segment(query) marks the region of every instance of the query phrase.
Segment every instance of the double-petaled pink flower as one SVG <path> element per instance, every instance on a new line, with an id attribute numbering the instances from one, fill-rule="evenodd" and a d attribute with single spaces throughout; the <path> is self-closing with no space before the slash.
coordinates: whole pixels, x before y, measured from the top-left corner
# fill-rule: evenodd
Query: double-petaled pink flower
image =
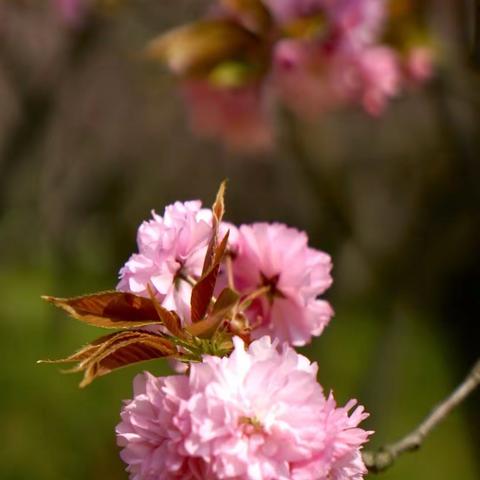
<path id="1" fill-rule="evenodd" d="M 256 223 L 252 225 L 242 225 L 239 229 L 233 264 L 233 272 L 236 288 L 245 295 L 262 287 L 268 288 L 267 292 L 255 299 L 246 311 L 251 324 L 253 337 L 258 338 L 266 334 L 283 342 L 298 346 L 307 344 L 312 337 L 320 335 L 332 316 L 333 310 L 328 302 L 318 298 L 333 283 L 330 273 L 332 266 L 331 260 L 328 254 L 309 247 L 307 234 L 281 224 Z"/>
<path id="2" fill-rule="evenodd" d="M 203 363 L 192 364 L 188 376 L 172 376 L 158 379 L 147 373 L 137 376 L 134 383 L 134 398 L 126 402 L 121 413 L 121 422 L 116 428 L 118 444 L 123 448 L 121 455 L 132 480 L 227 480 L 361 480 L 366 472 L 360 453 L 361 446 L 366 442 L 370 433 L 357 426 L 367 415 L 360 406 L 350 412 L 357 402 L 353 400 L 338 409 L 331 393 L 327 398 L 316 380 L 317 366 L 285 345 L 279 352 L 267 337 L 254 341 L 246 351 L 242 341 L 237 336 L 234 340 L 235 349 L 229 357 L 204 356 Z"/>
<path id="3" fill-rule="evenodd" d="M 320 335 L 332 316 L 333 310 L 328 302 L 319 298 L 332 283 L 330 272 L 332 266 L 330 258 L 327 254 L 309 247 L 307 234 L 281 224 L 259 223 L 237 227 L 223 222 L 220 228 L 222 232 L 230 231 L 229 249 L 233 260 L 230 266 L 235 288 L 244 298 L 264 288 L 263 293 L 255 298 L 245 312 L 254 338 L 258 338 L 266 334 L 292 345 L 305 345 L 314 336 Z M 163 217 L 153 213 L 153 219 L 142 223 L 137 234 L 138 253 L 133 254 L 120 271 L 119 289 L 147 297 L 149 284 L 163 306 L 176 311 L 185 322 L 189 322 L 192 285 L 201 275 L 203 263 L 211 233 L 212 211 L 201 208 L 200 202 L 178 203 L 166 207 Z M 217 292 L 226 285 L 227 265 L 223 265 Z"/>
<path id="4" fill-rule="evenodd" d="M 137 239 L 138 253 L 133 254 L 120 271 L 120 281 L 116 289 L 127 291 L 144 296 L 149 296 L 148 285 L 150 285 L 162 305 L 169 309 L 177 311 L 182 319 L 190 319 L 190 299 L 192 288 L 191 283 L 201 275 L 205 254 L 211 234 L 211 223 L 212 215 L 211 210 L 201 208 L 201 202 L 197 201 L 184 202 L 177 202 L 166 207 L 162 217 L 152 211 L 152 220 L 143 222 L 138 230 Z"/>

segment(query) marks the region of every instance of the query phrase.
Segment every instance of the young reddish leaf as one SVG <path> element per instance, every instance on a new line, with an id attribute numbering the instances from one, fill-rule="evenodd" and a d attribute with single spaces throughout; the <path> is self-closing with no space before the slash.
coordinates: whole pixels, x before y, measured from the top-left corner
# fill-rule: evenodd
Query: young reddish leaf
<path id="1" fill-rule="evenodd" d="M 202 275 L 205 275 L 209 270 L 214 262 L 215 250 L 217 245 L 218 229 L 219 225 L 221 222 L 225 211 L 224 198 L 226 187 L 226 181 L 223 181 L 220 185 L 219 189 L 212 207 L 213 218 L 212 219 L 212 232 L 205 257 L 202 271 Z"/>
<path id="2" fill-rule="evenodd" d="M 192 335 L 203 338 L 211 338 L 221 323 L 237 303 L 239 299 L 239 294 L 229 288 L 225 288 L 220 294 L 212 309 L 211 314 L 204 319 L 190 325 L 185 328 Z"/>
<path id="3" fill-rule="evenodd" d="M 80 385 L 82 387 L 86 386 L 97 377 L 108 373 L 113 370 L 126 366 L 130 364 L 157 358 L 172 356 L 177 353 L 176 347 L 168 340 L 160 335 L 143 331 L 134 330 L 117 332 L 113 334 L 101 337 L 72 355 L 64 359 L 46 361 L 45 363 L 61 363 L 77 362 L 79 363 L 67 372 L 84 371 L 84 377 Z"/>
<path id="4" fill-rule="evenodd" d="M 155 296 L 150 284 L 147 284 L 147 288 L 150 298 L 159 318 L 161 319 L 163 324 L 172 335 L 179 338 L 183 338 L 184 335 L 181 326 L 181 322 L 178 316 L 175 311 L 170 311 L 161 306 Z"/>
<path id="5" fill-rule="evenodd" d="M 212 207 L 212 210 L 214 217 L 215 226 L 218 227 L 223 218 L 225 210 L 225 204 L 224 199 L 226 187 L 226 182 L 224 179 L 220 185 L 219 189 L 216 196 L 214 203 Z"/>
<path id="6" fill-rule="evenodd" d="M 151 334 L 147 336 L 144 335 L 138 338 L 132 338 L 121 341 L 112 345 L 107 349 L 96 355 L 94 359 L 86 365 L 84 377 L 80 385 L 82 387 L 87 385 L 97 377 L 107 374 L 116 369 L 124 367 L 131 364 L 158 358 L 163 358 L 171 356 L 177 353 L 173 345 L 167 345 L 157 336 Z"/>
<path id="7" fill-rule="evenodd" d="M 108 343 L 110 339 L 116 338 L 119 332 L 114 333 L 97 338 L 96 340 L 82 348 L 70 356 L 66 358 L 62 359 L 50 360 L 38 360 L 37 363 L 61 363 L 82 362 L 92 357 L 98 350 L 101 346 Z"/>
<path id="8" fill-rule="evenodd" d="M 138 296 L 130 293 L 113 291 L 109 291 L 72 298 L 59 298 L 48 296 L 41 297 L 51 303 L 64 310 L 73 317 L 81 321 L 98 327 L 107 328 L 130 328 L 161 323 L 157 310 L 150 299 Z"/>
<path id="9" fill-rule="evenodd" d="M 209 269 L 199 280 L 192 289 L 191 300 L 191 317 L 193 323 L 200 321 L 205 315 L 212 299 L 220 264 L 225 253 L 228 241 L 229 232 L 227 232 L 219 246 L 215 249 L 212 264 Z"/>
<path id="10" fill-rule="evenodd" d="M 200 321 L 205 316 L 211 301 L 216 283 L 216 279 L 218 275 L 219 265 L 216 265 L 211 268 L 209 272 L 198 281 L 192 290 L 191 299 L 191 319 L 193 323 Z"/>

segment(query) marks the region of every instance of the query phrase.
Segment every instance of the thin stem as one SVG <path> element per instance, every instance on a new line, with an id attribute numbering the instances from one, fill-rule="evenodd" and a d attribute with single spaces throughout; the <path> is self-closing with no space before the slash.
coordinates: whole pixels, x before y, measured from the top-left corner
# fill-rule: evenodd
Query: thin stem
<path id="1" fill-rule="evenodd" d="M 406 452 L 414 451 L 420 448 L 428 434 L 477 388 L 480 384 L 480 358 L 475 364 L 465 379 L 450 395 L 435 407 L 415 429 L 396 442 L 382 447 L 376 451 L 367 451 L 363 453 L 363 458 L 366 465 L 370 472 L 375 473 L 385 470 L 391 467 L 397 457 Z"/>
<path id="2" fill-rule="evenodd" d="M 247 308 L 250 303 L 258 297 L 268 293 L 270 291 L 270 287 L 268 286 L 262 286 L 251 292 L 244 298 L 243 299 L 239 306 L 239 310 L 241 311 Z"/>
<path id="3" fill-rule="evenodd" d="M 182 272 L 178 272 L 180 273 L 177 273 L 177 278 L 180 280 L 184 281 L 193 287 L 196 285 L 197 281 L 193 276 L 186 274 Z"/>
<path id="4" fill-rule="evenodd" d="M 231 255 L 227 253 L 225 257 L 225 261 L 226 267 L 228 286 L 233 290 L 235 290 L 234 280 L 233 271 L 233 266 L 232 259 Z"/>

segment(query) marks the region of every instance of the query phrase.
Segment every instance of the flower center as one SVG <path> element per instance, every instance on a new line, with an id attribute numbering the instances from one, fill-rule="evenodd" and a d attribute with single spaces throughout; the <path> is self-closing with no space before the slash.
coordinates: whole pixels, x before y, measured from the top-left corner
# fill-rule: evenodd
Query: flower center
<path id="1" fill-rule="evenodd" d="M 263 427 L 260 421 L 255 417 L 243 416 L 239 418 L 238 423 L 242 429 L 244 434 L 249 435 L 258 434 L 263 433 Z"/>
<path id="2" fill-rule="evenodd" d="M 277 285 L 281 274 L 278 274 L 268 277 L 262 272 L 260 272 L 261 282 L 260 287 L 268 287 L 268 291 L 266 295 L 271 305 L 275 298 L 285 298 L 284 294 L 279 290 Z"/>

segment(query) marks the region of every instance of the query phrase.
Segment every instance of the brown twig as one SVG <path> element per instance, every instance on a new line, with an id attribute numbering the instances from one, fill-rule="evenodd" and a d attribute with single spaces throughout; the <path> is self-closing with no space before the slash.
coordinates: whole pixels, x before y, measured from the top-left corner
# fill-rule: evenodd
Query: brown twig
<path id="1" fill-rule="evenodd" d="M 365 464 L 370 472 L 377 473 L 387 469 L 392 466 L 397 457 L 406 452 L 410 452 L 419 449 L 428 434 L 443 420 L 448 416 L 450 412 L 467 398 L 480 384 L 480 358 L 475 364 L 465 379 L 445 400 L 438 404 L 422 422 L 411 432 L 401 439 L 394 443 L 382 447 L 376 451 L 364 451 L 363 456 Z"/>

